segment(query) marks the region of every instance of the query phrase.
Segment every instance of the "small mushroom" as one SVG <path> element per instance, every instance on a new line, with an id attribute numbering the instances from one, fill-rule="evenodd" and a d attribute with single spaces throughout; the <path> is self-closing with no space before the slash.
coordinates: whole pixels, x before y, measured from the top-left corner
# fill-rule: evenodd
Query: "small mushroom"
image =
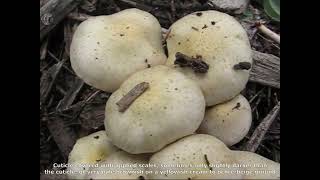
<path id="1" fill-rule="evenodd" d="M 207 106 L 211 106 L 230 100 L 240 93 L 244 88 L 248 80 L 250 68 L 248 70 L 248 64 L 252 64 L 252 56 L 250 44 L 246 31 L 244 29 L 236 19 L 229 15 L 224 13 L 212 10 L 200 11 L 202 16 L 199 16 L 194 13 L 187 15 L 173 23 L 170 29 L 170 36 L 167 40 L 168 55 L 169 55 L 166 65 L 171 66 L 175 66 L 176 58 L 177 53 L 181 53 L 194 58 L 198 57 L 210 67 L 205 73 L 198 73 L 188 66 L 179 67 L 175 68 L 178 69 L 199 84 L 204 94 Z M 239 67 L 239 63 L 247 65 L 243 68 L 234 68 L 234 66 Z M 198 31 L 194 30 L 195 27 Z"/>
<path id="2" fill-rule="evenodd" d="M 258 154 L 250 152 L 244 151 L 232 151 L 232 152 L 237 160 L 240 164 L 240 165 L 245 166 L 244 169 L 249 172 L 244 177 L 244 179 L 280 179 L 280 163 L 270 160 Z"/>
<path id="3" fill-rule="evenodd" d="M 88 165 L 93 165 L 119 150 L 119 149 L 112 144 L 110 140 L 106 135 L 106 131 L 99 131 L 86 136 L 81 138 L 77 140 L 72 150 L 69 155 L 68 160 L 68 164 L 72 165 L 67 168 L 67 169 L 75 173 L 69 173 L 68 175 L 69 179 L 82 179 L 86 176 L 85 175 L 89 168 Z"/>
<path id="4" fill-rule="evenodd" d="M 223 141 L 226 145 L 231 146 L 241 141 L 247 134 L 250 128 L 252 120 L 252 114 L 250 105 L 246 98 L 240 94 L 231 100 L 224 103 L 213 106 L 206 109 L 205 116 L 203 121 L 198 130 L 199 133 L 208 134 L 212 135 Z"/>
<path id="5" fill-rule="evenodd" d="M 161 31 L 161 27 L 157 19 L 149 13 L 138 9 L 127 9 L 111 15 L 103 15 L 90 18 L 79 25 L 74 34 L 70 49 L 70 59 L 72 68 L 78 76 L 88 84 L 94 87 L 108 92 L 112 92 L 119 88 L 120 84 L 132 74 L 137 71 L 159 64 L 164 64 L 166 60 L 166 56 L 162 47 Z M 147 63 L 144 61 L 147 59 Z"/>
<path id="6" fill-rule="evenodd" d="M 232 153 L 225 144 L 218 139 L 212 136 L 203 134 L 195 134 L 183 138 L 169 145 L 160 151 L 154 154 L 150 159 L 149 163 L 154 165 L 157 167 L 148 167 L 153 172 L 163 172 L 170 171 L 185 172 L 183 173 L 172 173 L 168 174 L 162 173 L 152 173 L 148 175 L 148 178 L 153 179 L 225 179 L 241 179 L 243 175 L 235 173 L 228 173 L 224 171 L 230 172 L 242 169 L 241 168 L 233 167 L 232 164 L 237 162 Z"/>
<path id="7" fill-rule="evenodd" d="M 134 155 L 127 153 L 123 151 L 119 151 L 119 152 L 114 153 L 107 158 L 97 164 L 97 166 L 90 167 L 86 179 L 137 179 L 140 177 L 146 177 L 145 173 L 146 169 L 143 165 L 147 164 L 149 159 L 148 155 Z"/>
<path id="8" fill-rule="evenodd" d="M 158 65 L 135 73 L 131 76 L 122 84 L 120 88 L 111 95 L 106 104 L 106 113 L 105 124 L 106 130 L 114 145 L 132 154 L 147 153 L 155 152 L 172 142 L 187 135 L 193 134 L 199 126 L 204 117 L 205 105 L 205 101 L 201 90 L 194 81 L 188 78 L 180 72 L 163 65 Z M 124 103 L 123 98 L 135 87 L 140 83 L 145 84 L 149 84 L 147 89 L 141 94 L 128 106 L 126 110 L 119 108 L 119 101 Z"/>

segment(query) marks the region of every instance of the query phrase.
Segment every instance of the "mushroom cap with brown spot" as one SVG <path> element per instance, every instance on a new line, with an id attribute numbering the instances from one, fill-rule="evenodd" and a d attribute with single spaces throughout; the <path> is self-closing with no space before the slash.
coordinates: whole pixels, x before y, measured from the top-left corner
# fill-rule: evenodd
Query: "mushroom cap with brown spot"
<path id="1" fill-rule="evenodd" d="M 280 179 L 280 163 L 270 160 L 258 154 L 252 152 L 244 151 L 232 151 L 233 154 L 235 158 L 236 158 L 240 165 L 244 165 L 247 167 L 243 168 L 247 171 L 251 172 L 251 173 L 244 176 L 244 179 Z"/>
<path id="2" fill-rule="evenodd" d="M 166 172 L 167 170 L 185 172 L 183 173 L 175 173 L 170 174 L 160 173 L 153 173 L 148 175 L 148 178 L 153 179 L 189 179 L 187 178 L 196 179 L 241 179 L 243 175 L 235 173 L 218 173 L 218 171 L 222 172 L 227 171 L 229 172 L 242 169 L 238 168 L 233 168 L 232 164 L 237 162 L 232 155 L 231 152 L 225 144 L 218 139 L 210 135 L 200 134 L 195 134 L 183 138 L 169 145 L 160 151 L 154 154 L 150 159 L 149 164 L 154 164 L 158 167 L 151 167 L 147 170 L 154 172 L 159 171 Z M 211 168 L 212 166 L 212 171 L 210 174 L 209 166 L 202 166 L 208 163 Z M 230 167 L 225 166 L 230 164 Z M 208 162 L 205 162 L 207 158 Z"/>
<path id="3" fill-rule="evenodd" d="M 71 65 L 76 74 L 88 84 L 94 87 L 108 92 L 112 92 L 119 88 L 120 84 L 134 72 L 156 65 L 165 63 L 166 59 L 162 46 L 161 27 L 157 19 L 149 13 L 138 9 L 127 9 L 114 14 L 98 16 L 90 18 L 80 24 L 74 33 L 70 49 L 70 57 Z"/>
<path id="4" fill-rule="evenodd" d="M 252 56 L 250 44 L 247 34 L 243 27 L 231 15 L 216 11 L 211 10 L 207 11 L 201 11 L 201 16 L 197 15 L 198 12 L 193 13 L 186 16 L 173 23 L 169 30 L 171 30 L 167 41 L 168 52 L 169 56 L 166 65 L 175 67 L 199 84 L 204 94 L 207 106 L 211 106 L 231 99 L 240 93 L 244 89 L 249 77 L 249 70 L 236 70 L 232 67 L 241 62 L 247 62 L 252 63 Z M 185 54 L 191 57 L 201 56 L 203 61 L 209 65 L 209 69 L 207 73 L 195 73 L 191 68 L 185 67 L 179 67 L 174 65 L 175 55 L 178 52 Z"/>
<path id="5" fill-rule="evenodd" d="M 133 155 L 123 151 L 119 151 L 119 152 L 114 153 L 104 160 L 99 162 L 96 167 L 90 167 L 86 179 L 138 179 L 140 175 L 145 177 L 145 172 L 146 168 L 142 166 L 138 166 L 140 165 L 147 164 L 149 159 L 149 155 Z"/>
<path id="6" fill-rule="evenodd" d="M 122 84 L 120 88 L 111 95 L 106 104 L 106 113 L 105 124 L 106 130 L 114 145 L 132 154 L 149 153 L 157 151 L 172 142 L 187 135 L 194 133 L 199 126 L 204 117 L 205 105 L 205 101 L 201 90 L 194 81 L 188 78 L 180 72 L 166 66 L 160 65 L 137 72 L 131 76 Z M 143 93 L 123 112 L 118 112 L 119 108 L 116 103 L 121 99 L 134 87 L 141 82 L 145 82 L 149 83 L 149 88 Z"/>
<path id="7" fill-rule="evenodd" d="M 110 155 L 118 151 L 119 151 L 119 149 L 111 143 L 110 139 L 107 136 L 105 131 L 99 131 L 86 136 L 81 138 L 77 140 L 72 150 L 69 155 L 68 160 L 68 164 L 74 165 L 70 167 L 68 167 L 68 170 L 75 172 L 75 174 L 68 174 L 69 179 L 83 179 L 85 175 L 85 173 L 82 174 L 78 172 L 82 171 L 87 172 L 89 168 L 84 166 L 94 164 L 104 159 Z"/>
<path id="8" fill-rule="evenodd" d="M 213 106 L 206 109 L 205 116 L 198 130 L 199 133 L 208 134 L 212 135 L 223 141 L 226 145 L 231 146 L 241 141 L 247 134 L 250 128 L 252 120 L 252 114 L 250 105 L 246 98 L 240 94 L 231 100 L 224 103 Z"/>

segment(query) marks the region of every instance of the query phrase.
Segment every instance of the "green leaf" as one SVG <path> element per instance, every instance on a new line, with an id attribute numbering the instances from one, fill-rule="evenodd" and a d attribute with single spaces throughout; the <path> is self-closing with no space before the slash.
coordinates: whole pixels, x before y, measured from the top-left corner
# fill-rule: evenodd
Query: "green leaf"
<path id="1" fill-rule="evenodd" d="M 261 5 L 263 4 L 263 0 L 254 0 Z"/>
<path id="2" fill-rule="evenodd" d="M 264 0 L 264 5 L 263 3 L 264 9 L 264 10 L 269 17 L 273 20 L 279 22 L 280 22 L 280 0 Z"/>

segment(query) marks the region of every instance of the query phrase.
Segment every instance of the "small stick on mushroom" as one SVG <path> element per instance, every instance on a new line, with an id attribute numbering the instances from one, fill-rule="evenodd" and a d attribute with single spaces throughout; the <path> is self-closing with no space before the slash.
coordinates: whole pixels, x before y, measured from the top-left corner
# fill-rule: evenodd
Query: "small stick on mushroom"
<path id="1" fill-rule="evenodd" d="M 244 147 L 243 150 L 248 151 L 255 152 L 263 139 L 265 135 L 272 123 L 280 112 L 280 100 L 278 103 L 269 113 L 262 121 L 258 126 L 253 133 L 253 134 L 247 143 Z"/>
<path id="2" fill-rule="evenodd" d="M 261 24 L 261 22 L 256 22 L 255 25 L 259 31 L 260 31 L 274 41 L 280 44 L 280 36 L 266 27 L 265 25 Z"/>
<path id="3" fill-rule="evenodd" d="M 204 157 L 207 167 L 208 165 L 209 170 L 213 171 L 211 170 L 213 170 L 211 166 L 210 167 L 210 163 L 207 157 L 207 154 L 205 154 Z"/>
<path id="4" fill-rule="evenodd" d="M 236 70 L 249 70 L 251 67 L 251 63 L 249 62 L 241 62 L 237 64 L 235 64 L 233 68 Z"/>
<path id="5" fill-rule="evenodd" d="M 115 104 L 117 104 L 119 108 L 119 112 L 124 112 L 134 101 L 137 98 L 144 92 L 145 92 L 145 90 L 149 88 L 149 83 L 145 82 L 143 82 L 138 84 L 132 89 L 123 97 Z"/>
<path id="6" fill-rule="evenodd" d="M 179 67 L 189 67 L 193 69 L 195 73 L 206 73 L 208 71 L 209 67 L 209 65 L 203 61 L 201 56 L 197 55 L 197 57 L 196 58 L 190 57 L 182 53 L 178 52 L 177 51 L 176 56 L 175 54 L 176 58 L 174 62 L 174 64 L 177 64 L 181 66 Z"/>

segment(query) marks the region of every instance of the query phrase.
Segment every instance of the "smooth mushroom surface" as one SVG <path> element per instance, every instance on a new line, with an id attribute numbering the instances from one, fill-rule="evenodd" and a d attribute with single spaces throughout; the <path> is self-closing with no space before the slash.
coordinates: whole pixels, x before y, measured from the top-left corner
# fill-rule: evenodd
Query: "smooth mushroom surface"
<path id="1" fill-rule="evenodd" d="M 146 168 L 144 166 L 140 166 L 148 163 L 149 157 L 148 155 L 135 155 L 129 154 L 123 151 L 119 151 L 119 152 L 114 153 L 104 160 L 99 162 L 97 166 L 95 167 L 91 167 L 88 172 L 86 179 L 137 179 L 145 177 L 145 172 Z"/>
<path id="2" fill-rule="evenodd" d="M 153 179 L 242 179 L 242 173 L 226 173 L 232 171 L 241 170 L 241 168 L 237 168 L 232 167 L 232 163 L 237 163 L 231 152 L 225 144 L 218 139 L 212 136 L 203 134 L 195 134 L 183 138 L 169 145 L 160 151 L 151 156 L 149 163 L 158 166 L 147 168 L 154 173 L 148 175 L 148 178 Z M 179 173 L 172 173 L 174 172 L 181 172 Z M 230 164 L 230 167 L 226 166 Z M 218 173 L 223 172 L 225 173 Z"/>
<path id="3" fill-rule="evenodd" d="M 170 32 L 167 39 L 168 55 L 167 65 L 178 69 L 199 84 L 204 94 L 207 106 L 211 106 L 224 102 L 233 98 L 237 95 L 244 89 L 249 77 L 249 72 L 251 68 L 252 58 L 250 43 L 246 32 L 239 22 L 230 15 L 220 12 L 212 10 L 200 11 L 187 15 L 173 23 L 170 28 Z M 190 58 L 203 61 L 204 63 L 195 62 L 188 66 L 184 65 L 183 57 L 176 58 L 177 53 L 182 53 Z"/>
<path id="4" fill-rule="evenodd" d="M 280 163 L 270 160 L 258 154 L 250 152 L 244 151 L 232 151 L 232 152 L 237 160 L 242 166 L 247 166 L 243 169 L 245 169 L 250 172 L 244 176 L 244 179 L 280 179 Z"/>
<path id="5" fill-rule="evenodd" d="M 187 135 L 194 133 L 199 126 L 204 117 L 205 105 L 205 101 L 201 90 L 195 82 L 188 78 L 180 72 L 163 65 L 159 65 L 138 72 L 129 77 L 121 86 L 118 90 L 113 93 L 108 100 L 106 106 L 105 126 L 108 135 L 111 139 L 113 144 L 126 151 L 133 154 L 156 152 L 168 144 Z M 130 91 L 138 84 L 143 82 L 148 83 L 149 87 L 127 107 L 126 111 L 120 112 L 117 103 Z"/>
<path id="6" fill-rule="evenodd" d="M 246 98 L 240 94 L 231 100 L 224 103 L 213 106 L 206 109 L 205 116 L 198 130 L 199 133 L 212 135 L 224 142 L 227 146 L 231 146 L 241 141 L 247 134 L 250 128 L 252 120 L 252 114 L 250 105 Z"/>
<path id="7" fill-rule="evenodd" d="M 72 68 L 78 76 L 88 84 L 94 87 L 108 92 L 112 92 L 119 88 L 120 84 L 132 74 L 137 71 L 160 64 L 164 64 L 166 60 L 166 56 L 162 47 L 161 27 L 157 19 L 149 13 L 138 9 L 127 9 L 111 15 L 104 15 L 92 17 L 80 24 L 73 35 L 70 51 L 70 59 Z"/>
<path id="8" fill-rule="evenodd" d="M 120 150 L 112 144 L 110 140 L 106 135 L 106 131 L 99 131 L 86 136 L 81 138 L 77 140 L 72 150 L 69 155 L 68 160 L 68 164 L 73 165 L 70 167 L 68 167 L 68 170 L 72 171 L 73 173 L 68 174 L 69 179 L 82 179 L 85 177 L 85 172 L 87 172 L 89 168 L 88 165 L 92 165 L 102 160 L 112 154 Z M 84 172 L 84 173 L 80 173 L 80 171 Z"/>

